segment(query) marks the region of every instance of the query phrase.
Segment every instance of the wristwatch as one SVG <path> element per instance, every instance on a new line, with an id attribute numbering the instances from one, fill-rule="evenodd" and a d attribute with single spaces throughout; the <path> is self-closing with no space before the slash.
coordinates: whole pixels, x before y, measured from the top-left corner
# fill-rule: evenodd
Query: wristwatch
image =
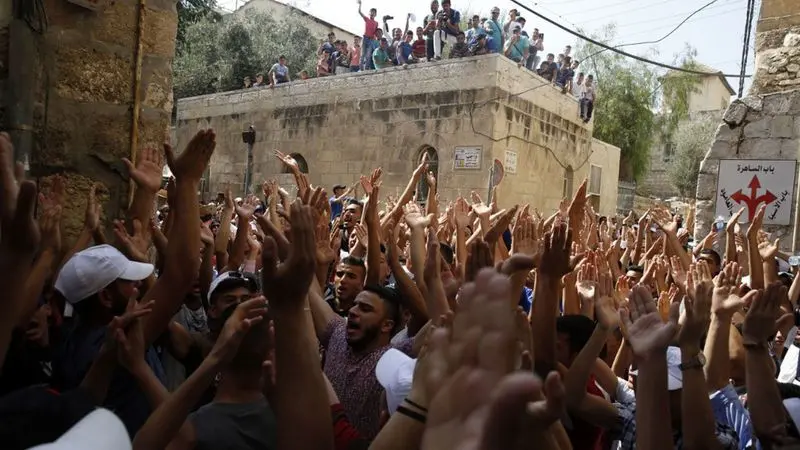
<path id="1" fill-rule="evenodd" d="M 694 369 L 703 368 L 706 362 L 706 359 L 702 351 L 698 353 L 698 354 L 686 361 L 680 363 L 679 367 L 681 371 L 691 370 Z"/>

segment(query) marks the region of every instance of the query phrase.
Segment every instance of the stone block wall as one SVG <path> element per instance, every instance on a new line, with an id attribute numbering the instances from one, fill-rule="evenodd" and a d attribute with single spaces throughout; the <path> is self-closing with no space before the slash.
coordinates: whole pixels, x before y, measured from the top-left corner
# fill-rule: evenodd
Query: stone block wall
<path id="1" fill-rule="evenodd" d="M 754 80 L 750 90 L 751 94 L 764 94 L 800 88 L 800 6 L 796 0 L 763 0 L 756 32 L 756 55 L 755 59 L 756 71 Z"/>
<path id="2" fill-rule="evenodd" d="M 705 236 L 715 219 L 716 195 L 720 159 L 797 160 L 800 149 L 800 90 L 789 92 L 783 92 L 760 96 L 749 96 L 733 102 L 726 113 L 724 121 L 718 128 L 714 142 L 702 162 L 698 179 L 695 238 Z M 795 225 L 783 226 L 765 225 L 765 230 L 773 234 L 773 238 L 781 238 L 781 249 L 793 248 L 796 244 L 793 239 Z M 791 199 L 792 204 L 791 217 L 796 221 L 796 199 Z M 794 174 L 795 184 L 798 177 Z"/>
<path id="3" fill-rule="evenodd" d="M 134 156 L 130 143 L 135 79 L 135 63 L 138 0 L 115 0 L 104 10 L 94 12 L 63 0 L 43 0 L 50 24 L 45 33 L 34 35 L 37 55 L 30 55 L 34 62 L 34 139 L 30 157 L 31 174 L 46 185 L 48 177 L 58 172 L 66 177 L 69 196 L 76 201 L 66 204 L 64 219 L 67 236 L 74 235 L 82 224 L 86 193 L 92 182 L 99 181 L 105 186 L 102 194 L 105 216 L 119 218 L 128 201 L 128 181 L 120 158 Z M 138 150 L 147 146 L 159 147 L 166 140 L 172 106 L 172 63 L 177 22 L 176 2 L 167 0 L 147 0 L 143 17 L 141 82 L 139 88 L 141 107 L 138 128 Z"/>
<path id="4" fill-rule="evenodd" d="M 492 161 L 496 158 L 505 164 L 507 151 L 516 154 L 516 174 L 509 165 L 499 192 L 501 206 L 526 201 L 539 208 L 556 207 L 561 198 L 564 177 L 571 166 L 576 185 L 589 173 L 588 159 L 591 152 L 591 131 L 577 117 L 577 102 L 500 55 L 478 57 L 295 82 L 273 89 L 238 91 L 179 100 L 176 135 L 180 147 L 199 129 L 209 126 L 217 131 L 218 149 L 211 161 L 209 191 L 215 193 L 230 185 L 234 192 L 242 193 L 247 150 L 240 133 L 252 124 L 256 130 L 253 171 L 255 182 L 278 176 L 282 168 L 272 154 L 274 149 L 301 155 L 308 165 L 311 183 L 329 188 L 336 183 L 352 183 L 377 165 L 384 168 L 384 192 L 392 195 L 402 190 L 423 151 L 431 147 L 437 152 L 439 193 L 443 201 L 476 191 L 486 198 Z M 454 164 L 455 153 L 462 147 L 481 148 L 481 163 L 478 169 L 457 169 Z"/>

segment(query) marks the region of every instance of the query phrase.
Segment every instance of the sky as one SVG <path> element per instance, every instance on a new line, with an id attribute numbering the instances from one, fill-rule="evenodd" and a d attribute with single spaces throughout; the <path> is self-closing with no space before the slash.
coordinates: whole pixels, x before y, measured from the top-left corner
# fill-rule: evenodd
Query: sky
<path id="1" fill-rule="evenodd" d="M 668 33 L 691 13 L 712 0 L 518 0 L 523 4 L 537 12 L 573 30 L 580 26 L 588 35 L 613 22 L 618 30 L 614 44 L 657 40 Z M 628 52 L 646 56 L 650 59 L 670 64 L 684 51 L 687 43 L 697 50 L 697 61 L 727 74 L 738 74 L 740 70 L 745 25 L 747 0 L 716 0 L 713 4 L 696 14 L 671 35 L 659 43 L 625 47 Z M 567 44 L 575 47 L 578 38 L 527 12 L 508 0 L 451 0 L 454 9 L 488 17 L 491 8 L 496 5 L 504 12 L 516 7 L 527 20 L 526 31 L 537 27 L 545 36 L 545 52 L 558 54 Z M 290 4 L 342 28 L 363 35 L 363 21 L 357 12 L 357 0 L 277 0 Z M 370 8 L 377 8 L 379 17 L 388 14 L 397 19 L 389 25 L 403 26 L 402 20 L 409 13 L 415 14 L 416 20 L 411 26 L 420 25 L 424 16 L 430 12 L 430 0 L 362 0 L 365 14 Z M 222 8 L 232 10 L 243 4 L 246 0 L 217 0 Z M 754 49 L 751 37 L 747 74 L 753 73 Z M 728 78 L 733 90 L 738 90 L 739 78 Z M 745 83 L 745 95 L 750 84 L 748 78 Z M 760 7 L 760 0 L 756 0 L 756 12 Z"/>

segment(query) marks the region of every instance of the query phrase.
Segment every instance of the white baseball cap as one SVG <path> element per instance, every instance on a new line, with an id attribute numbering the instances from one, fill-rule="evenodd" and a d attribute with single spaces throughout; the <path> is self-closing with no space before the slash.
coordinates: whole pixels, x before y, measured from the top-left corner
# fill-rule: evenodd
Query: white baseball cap
<path id="1" fill-rule="evenodd" d="M 55 289 L 62 294 L 70 304 L 75 304 L 99 292 L 118 279 L 133 281 L 140 281 L 145 279 L 153 273 L 154 265 L 131 261 L 117 249 L 109 245 L 100 245 L 91 247 L 72 256 L 62 268 L 55 283 Z"/>
<path id="2" fill-rule="evenodd" d="M 209 287 L 208 298 L 211 299 L 216 290 L 224 283 L 227 285 L 246 287 L 253 292 L 258 292 L 258 282 L 252 275 L 238 271 L 229 271 L 221 274 L 212 281 Z"/>
<path id="3" fill-rule="evenodd" d="M 398 350 L 392 348 L 385 352 L 379 360 L 376 366 L 376 378 L 385 390 L 389 414 L 393 414 L 397 409 L 399 405 L 410 393 L 413 379 L 413 374 L 417 360 L 410 357 Z"/>
<path id="4" fill-rule="evenodd" d="M 81 450 L 90 448 L 96 450 L 127 450 L 132 449 L 131 441 L 123 422 L 114 414 L 107 409 L 99 408 L 86 416 L 54 442 L 33 447 L 29 450 Z"/>

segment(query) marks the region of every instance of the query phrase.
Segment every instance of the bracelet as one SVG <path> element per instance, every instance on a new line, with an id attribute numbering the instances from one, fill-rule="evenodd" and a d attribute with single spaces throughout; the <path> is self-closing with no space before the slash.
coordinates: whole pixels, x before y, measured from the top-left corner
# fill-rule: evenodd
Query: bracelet
<path id="1" fill-rule="evenodd" d="M 405 402 L 414 407 L 426 413 L 428 412 L 427 408 L 424 407 L 414 402 L 408 398 L 407 399 L 406 397 Z"/>
<path id="2" fill-rule="evenodd" d="M 768 348 L 767 344 L 762 342 L 751 342 L 745 341 L 741 344 L 745 349 L 754 350 L 767 350 Z"/>
<path id="3" fill-rule="evenodd" d="M 417 412 L 411 410 L 401 405 L 397 408 L 396 412 L 406 416 L 419 422 L 425 425 L 426 421 L 426 416 Z"/>

